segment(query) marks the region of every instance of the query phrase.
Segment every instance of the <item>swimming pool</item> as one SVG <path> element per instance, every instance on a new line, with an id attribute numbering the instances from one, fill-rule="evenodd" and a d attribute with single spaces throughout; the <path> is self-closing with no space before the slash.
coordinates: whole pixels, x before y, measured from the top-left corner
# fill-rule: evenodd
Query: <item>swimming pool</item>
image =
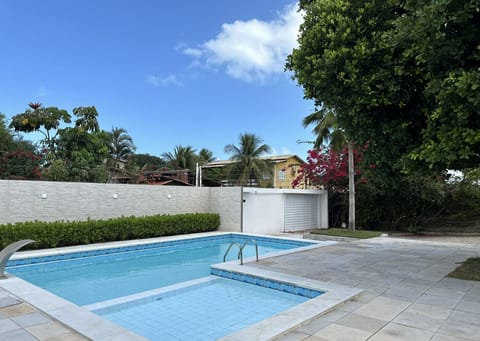
<path id="1" fill-rule="evenodd" d="M 126 299 L 121 303 L 111 303 L 100 304 L 87 307 L 97 314 L 151 340 L 215 340 L 265 319 L 309 300 L 311 298 L 261 286 L 215 276 L 207 276 L 182 287 L 163 290 L 159 293 L 153 293 L 141 298 Z M 311 291 L 315 297 L 322 293 Z"/>
<path id="2" fill-rule="evenodd" d="M 248 243 L 252 238 L 258 245 L 259 254 L 263 255 L 284 250 L 289 250 L 316 245 L 313 242 L 236 234 L 231 233 L 217 236 L 190 238 L 174 241 L 154 243 L 62 254 L 44 257 L 37 257 L 12 260 L 7 264 L 7 271 L 25 280 L 49 291 L 78 305 L 87 305 L 194 279 L 210 275 L 210 265 L 221 262 L 230 243 L 247 243 L 244 251 L 244 258 L 256 255 L 253 243 Z M 227 260 L 237 259 L 238 249 L 231 248 Z"/>
<path id="3" fill-rule="evenodd" d="M 263 286 L 277 294 L 283 295 L 280 291 L 302 296 L 300 300 L 310 299 L 300 304 L 293 299 L 293 307 L 278 313 L 272 309 L 267 318 L 242 329 L 244 325 L 238 321 L 230 323 L 232 328 L 219 328 L 228 332 L 235 330 L 227 339 L 270 339 L 357 295 L 359 290 L 269 271 L 248 266 L 240 266 L 238 261 L 222 263 L 225 247 L 233 242 L 242 243 L 250 239 L 255 239 L 264 258 L 334 244 L 336 242 L 319 242 L 229 233 L 205 233 L 193 236 L 186 235 L 143 240 L 120 242 L 37 251 L 28 251 L 16 254 L 8 264 L 7 272 L 19 275 L 1 282 L 0 286 L 90 339 L 127 340 L 139 340 L 139 334 L 150 335 L 147 325 L 154 331 L 172 325 L 177 325 L 179 321 L 149 324 L 144 324 L 142 320 L 151 319 L 151 315 L 157 315 L 156 306 L 170 295 L 164 296 L 168 291 L 183 295 L 186 291 L 197 296 L 205 289 L 197 283 L 219 276 L 230 280 L 222 280 L 226 292 L 234 291 L 231 286 L 237 287 L 239 281 L 249 283 L 244 289 L 248 292 L 252 287 Z M 88 268 L 101 273 L 104 269 L 115 268 L 130 258 L 141 260 L 124 273 L 112 271 L 111 277 L 119 283 L 130 277 L 134 278 L 141 273 L 134 273 L 145 265 L 148 270 L 152 265 L 146 260 L 157 257 L 171 257 L 175 253 L 187 249 L 212 248 L 214 256 L 200 266 L 195 279 L 158 288 L 164 277 L 161 272 L 150 281 L 154 289 L 137 288 L 125 296 L 111 295 L 107 291 L 118 291 L 116 286 L 100 280 L 95 287 L 86 290 L 77 298 L 82 302 L 94 302 L 80 307 L 22 279 L 40 272 L 56 279 L 48 282 L 54 285 L 55 281 L 69 282 L 67 272 L 73 270 L 72 274 Z M 201 333 L 205 331 L 217 333 L 213 327 L 198 323 L 198 315 L 208 315 L 210 304 L 203 302 L 204 310 L 190 315 L 191 319 L 184 323 L 190 327 L 176 330 L 181 336 L 166 339 L 192 339 L 181 337 L 188 332 Z M 140 329 L 125 325 L 136 333 L 122 327 L 121 315 L 138 308 L 143 314 L 134 313 L 132 322 L 139 323 Z M 173 265 L 173 278 L 182 281 L 182 264 Z M 245 248 L 246 257 L 254 255 L 254 248 L 249 246 Z M 73 282 L 67 286 L 74 292 L 80 289 L 78 283 Z M 83 284 L 88 283 L 97 275 L 91 274 L 83 278 Z M 188 262 L 198 263 L 199 257 L 187 257 Z M 114 324 L 99 316 L 109 318 L 117 314 Z M 232 249 L 230 259 L 236 259 L 238 250 Z M 221 314 L 221 318 L 242 318 L 229 314 Z M 209 340 L 220 336 L 211 334 L 200 338 Z M 256 303 L 255 294 L 249 293 L 248 297 Z M 153 339 L 164 339 L 164 336 L 147 336 Z M 216 301 L 215 292 L 209 301 Z M 97 298 L 83 299 L 92 295 Z M 37 279 L 41 282 L 42 273 Z M 110 288 L 105 290 L 98 285 Z M 127 287 L 131 289 L 133 281 Z M 236 306 L 231 302 L 230 307 Z"/>

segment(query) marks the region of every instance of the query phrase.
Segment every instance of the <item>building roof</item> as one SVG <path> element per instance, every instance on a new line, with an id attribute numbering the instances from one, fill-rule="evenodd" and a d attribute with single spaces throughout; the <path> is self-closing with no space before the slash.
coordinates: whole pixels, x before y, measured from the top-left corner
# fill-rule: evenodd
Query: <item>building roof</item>
<path id="1" fill-rule="evenodd" d="M 271 161 L 275 163 L 279 163 L 284 162 L 293 157 L 293 158 L 297 158 L 301 163 L 305 162 L 295 154 L 290 154 L 288 155 L 270 156 L 266 156 L 260 157 L 260 159 L 267 160 Z M 210 162 L 202 166 L 202 168 L 221 168 L 236 162 L 237 161 L 227 160 L 220 160 L 216 161 Z"/>

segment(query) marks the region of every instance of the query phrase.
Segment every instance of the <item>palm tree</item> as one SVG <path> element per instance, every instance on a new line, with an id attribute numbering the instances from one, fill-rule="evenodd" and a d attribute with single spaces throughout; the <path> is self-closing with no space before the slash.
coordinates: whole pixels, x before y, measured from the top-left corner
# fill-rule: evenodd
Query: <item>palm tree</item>
<path id="1" fill-rule="evenodd" d="M 199 151 L 198 156 L 198 161 L 200 165 L 202 165 L 211 162 L 215 160 L 215 157 L 213 156 L 213 152 L 205 148 L 203 148 Z"/>
<path id="2" fill-rule="evenodd" d="M 109 132 L 110 138 L 109 148 L 110 150 L 110 157 L 108 163 L 109 182 L 113 181 L 113 178 L 120 168 L 124 174 L 126 171 L 125 165 L 121 164 L 128 161 L 134 154 L 136 147 L 133 142 L 132 138 L 124 128 L 113 127 L 110 133 Z"/>
<path id="3" fill-rule="evenodd" d="M 181 145 L 178 145 L 174 147 L 173 153 L 169 152 L 167 153 L 163 153 L 162 156 L 165 160 L 168 165 L 169 166 L 174 169 L 188 169 L 193 171 L 195 170 L 196 160 L 195 150 L 190 146 L 185 147 Z"/>
<path id="4" fill-rule="evenodd" d="M 271 148 L 267 144 L 263 144 L 263 140 L 254 134 L 245 133 L 239 135 L 239 145 L 228 144 L 224 149 L 226 153 L 232 154 L 230 160 L 235 162 L 230 167 L 229 171 L 231 179 L 235 180 L 236 184 L 241 186 L 252 185 L 253 180 L 262 181 L 265 174 L 271 174 L 272 170 L 271 164 L 267 161 L 260 158 L 263 155 L 270 152 Z"/>
<path id="5" fill-rule="evenodd" d="M 125 161 L 133 155 L 136 149 L 136 147 L 133 142 L 132 138 L 124 128 L 120 128 L 114 127 L 111 132 L 110 153 L 112 159 L 116 160 Z"/>
<path id="6" fill-rule="evenodd" d="M 355 195 L 354 172 L 353 143 L 347 139 L 344 131 L 340 127 L 334 111 L 323 108 L 322 109 L 311 114 L 305 117 L 303 121 L 304 128 L 313 124 L 315 125 L 313 131 L 317 137 L 314 143 L 314 148 L 318 149 L 323 145 L 330 144 L 334 150 L 342 150 L 347 144 L 348 152 L 348 167 L 349 189 L 349 218 L 348 225 L 349 229 L 355 231 Z"/>

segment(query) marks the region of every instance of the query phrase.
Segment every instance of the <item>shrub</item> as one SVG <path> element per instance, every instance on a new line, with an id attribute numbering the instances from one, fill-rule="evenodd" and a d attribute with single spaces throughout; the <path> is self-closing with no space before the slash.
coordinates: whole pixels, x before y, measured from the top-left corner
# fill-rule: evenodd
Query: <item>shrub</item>
<path id="1" fill-rule="evenodd" d="M 212 231 L 218 229 L 220 222 L 220 215 L 213 213 L 190 213 L 186 214 L 145 216 L 141 217 L 124 217 L 101 220 L 44 222 L 38 221 L 0 225 L 0 247 L 2 248 L 15 241 L 23 239 L 32 239 L 36 241 L 24 248 L 37 249 L 115 241 L 148 238 L 173 235 Z"/>

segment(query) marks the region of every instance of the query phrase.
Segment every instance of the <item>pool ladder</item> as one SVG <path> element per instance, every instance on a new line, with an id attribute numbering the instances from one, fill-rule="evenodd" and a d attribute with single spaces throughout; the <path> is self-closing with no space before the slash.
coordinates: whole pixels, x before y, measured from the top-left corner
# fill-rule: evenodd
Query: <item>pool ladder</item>
<path id="1" fill-rule="evenodd" d="M 257 263 L 259 259 L 258 256 L 258 246 L 255 240 L 251 239 L 245 241 L 242 245 L 240 243 L 234 242 L 230 243 L 230 244 L 225 253 L 223 258 L 223 262 L 225 262 L 228 254 L 232 247 L 235 245 L 239 248 L 238 257 L 239 260 L 240 258 L 240 264 L 243 265 L 243 251 L 246 245 L 250 242 L 255 246 L 256 255 L 256 259 Z"/>

